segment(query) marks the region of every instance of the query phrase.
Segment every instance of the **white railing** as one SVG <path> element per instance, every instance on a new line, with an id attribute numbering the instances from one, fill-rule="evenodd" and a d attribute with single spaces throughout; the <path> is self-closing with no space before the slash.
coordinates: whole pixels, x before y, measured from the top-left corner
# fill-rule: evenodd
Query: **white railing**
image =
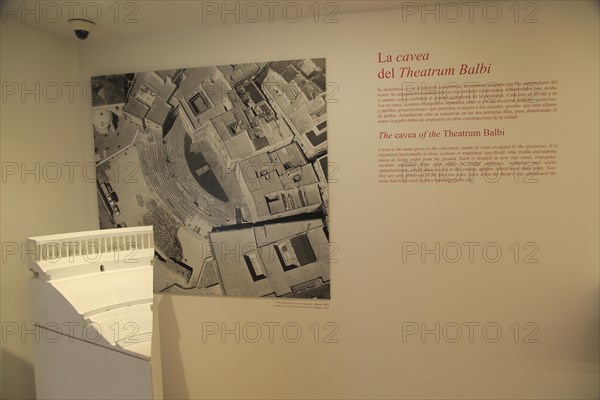
<path id="1" fill-rule="evenodd" d="M 29 238 L 28 248 L 35 248 L 34 259 L 29 261 L 37 263 L 45 261 L 53 263 L 62 260 L 71 260 L 77 257 L 86 257 L 90 259 L 99 259 L 104 254 L 135 249 L 154 249 L 152 225 L 143 227 L 137 227 L 113 229 L 98 231 L 79 232 L 77 233 L 42 236 Z"/>

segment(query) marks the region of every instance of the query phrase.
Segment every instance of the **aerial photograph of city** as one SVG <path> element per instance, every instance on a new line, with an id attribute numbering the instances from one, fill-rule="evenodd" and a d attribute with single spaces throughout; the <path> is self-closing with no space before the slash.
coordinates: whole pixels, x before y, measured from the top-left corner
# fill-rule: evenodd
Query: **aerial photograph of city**
<path id="1" fill-rule="evenodd" d="M 327 160 L 326 66 L 323 58 L 198 67 L 92 77 L 92 115 L 100 228 L 154 225 L 154 293 L 330 299 L 330 259 Z"/>

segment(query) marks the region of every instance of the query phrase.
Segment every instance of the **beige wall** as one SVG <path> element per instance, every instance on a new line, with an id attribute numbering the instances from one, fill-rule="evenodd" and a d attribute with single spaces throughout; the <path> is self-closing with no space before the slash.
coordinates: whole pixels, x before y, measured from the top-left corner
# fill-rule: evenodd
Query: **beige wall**
<path id="1" fill-rule="evenodd" d="M 1 290 L 1 312 L 4 334 L 15 324 L 32 329 L 29 317 L 28 282 L 29 272 L 22 260 L 23 250 L 13 255 L 13 245 L 23 246 L 25 237 L 97 228 L 97 215 L 93 184 L 82 179 L 82 165 L 92 157 L 93 149 L 87 147 L 81 130 L 82 122 L 81 114 L 82 96 L 76 96 L 71 100 L 66 92 L 57 98 L 56 84 L 63 88 L 79 82 L 78 53 L 77 43 L 56 38 L 34 27 L 10 20 L 1 24 L 1 79 L 6 99 L 1 102 L 1 159 L 5 173 L 15 162 L 19 171 L 14 175 L 8 175 L 3 178 L 1 190 L 1 237 L 2 245 Z M 35 392 L 30 341 L 35 340 L 35 334 L 28 335 L 23 339 L 19 335 L 6 335 L 2 343 L 2 398 L 34 398 Z M 31 94 L 21 97 L 21 84 L 39 95 Z M 36 170 L 36 163 L 39 163 L 39 171 L 21 176 L 22 169 Z M 72 184 L 68 176 L 69 170 L 64 164 L 74 166 Z M 19 93 L 11 95 L 14 82 L 19 88 Z M 63 175 L 59 179 L 57 170 Z M 62 166 L 59 171 L 54 165 Z"/>
<path id="2" fill-rule="evenodd" d="M 65 59 L 56 62 L 56 71 L 33 64 L 21 69 L 22 61 L 6 61 L 3 35 L 3 82 L 5 62 L 14 68 L 17 79 L 72 79 L 73 75 L 85 82 L 93 75 L 195 66 L 305 57 L 327 57 L 328 80 L 340 88 L 328 110 L 330 160 L 339 165 L 338 183 L 331 185 L 331 240 L 340 247 L 332 267 L 333 295 L 328 311 L 275 307 L 272 300 L 173 296 L 157 296 L 156 309 L 160 324 L 164 398 L 434 398 L 510 398 L 537 397 L 594 398 L 598 396 L 598 117 L 598 7 L 582 2 L 575 7 L 552 1 L 542 7 L 538 24 L 490 23 L 437 24 L 403 23 L 397 11 L 341 15 L 337 24 L 289 23 L 227 25 L 189 31 L 83 43 L 79 48 L 63 42 Z M 562 89 L 560 114 L 506 125 L 513 132 L 506 143 L 554 141 L 563 148 L 560 177 L 534 186 L 475 184 L 468 186 L 382 186 L 377 184 L 377 157 L 376 88 L 396 84 L 376 80 L 378 51 L 394 53 L 428 51 L 442 64 L 494 62 L 495 80 L 560 79 Z M 19 240 L 28 235 L 91 227 L 95 224 L 95 202 L 93 185 L 46 186 L 11 184 L 15 191 L 2 195 L 2 234 Z M 92 161 L 91 109 L 70 104 L 40 106 L 42 112 L 57 116 L 51 129 L 66 138 L 62 147 L 49 137 L 44 119 L 13 119 L 6 129 L 3 104 L 2 159 L 36 159 L 53 147 L 55 156 Z M 509 243 L 535 241 L 540 244 L 540 264 L 515 266 L 508 258 L 497 264 L 402 264 L 399 253 L 401 242 L 476 241 Z M 442 343 L 402 342 L 402 322 L 498 322 L 505 330 L 502 342 Z M 289 343 L 277 332 L 273 344 L 264 339 L 254 344 L 230 335 L 221 340 L 217 335 L 201 339 L 208 326 L 264 324 L 298 323 L 304 330 L 299 343 Z M 2 308 L 17 321 L 26 320 L 25 271 L 18 262 L 3 267 Z M 509 325 L 535 321 L 540 328 L 537 344 L 513 343 Z M 5 347 L 29 364 L 27 345 L 13 342 Z M 8 133 L 7 147 L 4 132 L 13 128 L 43 135 L 35 141 Z M 337 324 L 336 343 L 322 343 L 328 321 Z M 36 213 L 24 223 L 18 209 Z M 314 323 L 321 328 L 318 343 L 314 343 Z M 9 383 L 5 390 L 21 390 Z M 24 46 L 12 44 L 15 53 Z M 35 193 L 47 199 L 40 204 Z"/>

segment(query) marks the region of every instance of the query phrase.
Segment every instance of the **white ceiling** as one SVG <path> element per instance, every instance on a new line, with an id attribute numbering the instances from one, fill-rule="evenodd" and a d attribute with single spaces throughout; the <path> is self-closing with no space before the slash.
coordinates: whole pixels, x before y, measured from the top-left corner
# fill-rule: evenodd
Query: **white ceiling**
<path id="1" fill-rule="evenodd" d="M 182 0 L 107 1 L 103 0 L 98 1 L 82 0 L 70 2 L 59 0 L 48 1 L 25 0 L 21 1 L 9 1 L 2 5 L 3 19 L 7 17 L 31 24 L 57 35 L 76 40 L 68 21 L 71 17 L 95 20 L 96 25 L 88 40 L 112 39 L 134 35 L 194 29 L 216 25 L 236 23 L 235 14 L 241 23 L 250 23 L 254 20 L 267 22 L 271 19 L 280 20 L 295 20 L 300 6 L 302 16 L 323 22 L 327 17 L 329 21 L 342 19 L 345 13 L 374 11 L 400 8 L 403 4 L 397 0 L 352 0 L 332 1 L 318 0 L 274 1 L 264 0 L 220 1 Z M 236 10 L 237 6 L 238 13 L 222 15 L 227 10 Z M 259 11 L 261 16 L 257 18 Z"/>

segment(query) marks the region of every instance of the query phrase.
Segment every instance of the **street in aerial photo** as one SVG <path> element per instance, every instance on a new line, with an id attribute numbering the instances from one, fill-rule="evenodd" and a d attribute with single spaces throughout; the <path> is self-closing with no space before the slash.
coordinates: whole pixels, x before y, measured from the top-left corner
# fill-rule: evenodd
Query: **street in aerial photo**
<path id="1" fill-rule="evenodd" d="M 100 228 L 154 225 L 154 291 L 158 293 L 330 299 L 330 263 L 326 93 L 327 89 L 325 59 L 319 58 L 199 67 L 92 77 L 94 144 Z"/>

